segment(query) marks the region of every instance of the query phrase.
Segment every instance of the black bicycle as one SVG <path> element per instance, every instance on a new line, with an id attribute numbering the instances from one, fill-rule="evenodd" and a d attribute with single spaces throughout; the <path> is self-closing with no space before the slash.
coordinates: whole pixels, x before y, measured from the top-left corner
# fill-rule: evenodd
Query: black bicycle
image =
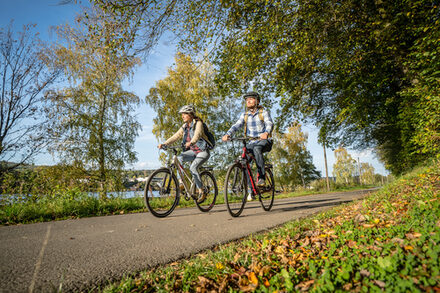
<path id="1" fill-rule="evenodd" d="M 275 191 L 275 184 L 272 169 L 272 165 L 268 163 L 265 164 L 265 168 L 266 178 L 264 187 L 258 187 L 254 178 L 251 167 L 252 163 L 255 159 L 252 153 L 247 149 L 246 144 L 247 141 L 252 140 L 249 138 L 231 138 L 230 141 L 241 141 L 243 144 L 243 149 L 242 153 L 236 161 L 231 165 L 229 167 L 226 174 L 224 186 L 224 195 L 227 208 L 231 216 L 238 217 L 242 212 L 246 203 L 248 194 L 248 186 L 250 187 L 252 198 L 257 195 L 262 207 L 265 211 L 269 211 L 273 206 Z"/>
<path id="2" fill-rule="evenodd" d="M 173 211 L 178 204 L 182 194 L 187 201 L 193 199 L 200 211 L 207 212 L 213 208 L 218 192 L 217 184 L 211 167 L 200 167 L 200 176 L 203 186 L 203 193 L 200 195 L 196 193 L 196 187 L 189 172 L 183 166 L 177 157 L 178 151 L 182 147 L 162 146 L 162 150 L 172 150 L 174 153 L 172 161 L 167 163 L 167 167 L 163 167 L 156 170 L 148 177 L 145 187 L 144 194 L 144 201 L 147 207 L 152 214 L 157 217 L 166 217 Z M 176 171 L 183 184 L 179 186 Z"/>

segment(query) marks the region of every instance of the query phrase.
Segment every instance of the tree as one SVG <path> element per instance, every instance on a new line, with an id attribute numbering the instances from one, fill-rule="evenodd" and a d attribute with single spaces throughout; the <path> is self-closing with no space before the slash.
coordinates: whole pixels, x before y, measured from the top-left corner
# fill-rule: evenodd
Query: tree
<path id="1" fill-rule="evenodd" d="M 375 182 L 375 175 L 374 171 L 375 171 L 374 167 L 369 163 L 361 163 L 360 170 L 360 183 L 363 184 L 374 184 Z"/>
<path id="2" fill-rule="evenodd" d="M 79 18 L 79 28 L 74 28 L 67 26 L 59 28 L 59 33 L 66 45 L 59 45 L 55 48 L 56 56 L 55 65 L 62 66 L 70 86 L 50 94 L 49 97 L 55 105 L 51 114 L 59 122 L 51 133 L 58 142 L 52 150 L 60 155 L 62 161 L 71 163 L 84 170 L 91 179 L 100 183 L 103 196 L 111 178 L 115 179 L 117 174 L 113 171 L 122 169 L 126 163 L 131 163 L 135 161 L 134 142 L 141 127 L 134 115 L 135 107 L 141 102 L 135 94 L 125 91 L 122 87 L 122 82 L 131 76 L 133 69 L 140 61 L 130 53 L 130 40 L 124 37 L 128 28 L 96 10 L 94 14 L 87 14 L 85 18 Z"/>
<path id="3" fill-rule="evenodd" d="M 277 132 L 274 133 L 274 138 L 275 142 L 272 150 L 269 155 L 271 163 L 274 165 L 274 171 L 276 183 L 281 185 L 283 189 L 294 189 L 295 186 L 301 186 L 305 187 L 313 180 L 320 178 L 320 173 L 313 164 L 312 157 L 306 147 L 307 139 L 307 135 L 302 132 L 300 123 L 294 122 L 287 130 L 284 134 Z"/>
<path id="4" fill-rule="evenodd" d="M 341 146 L 334 151 L 335 156 L 336 160 L 335 164 L 333 166 L 333 174 L 336 178 L 336 182 L 339 183 L 348 184 L 353 183 L 354 176 L 356 171 L 356 162 L 347 151 L 346 149 Z"/>
<path id="5" fill-rule="evenodd" d="M 149 94 L 146 98 L 146 102 L 156 111 L 157 115 L 153 120 L 153 132 L 159 141 L 164 141 L 177 131 L 182 124 L 181 116 L 177 111 L 184 105 L 191 104 L 196 108 L 197 114 L 202 120 L 206 122 L 211 131 L 216 135 L 218 141 L 222 133 L 225 133 L 234 119 L 238 119 L 238 113 L 241 103 L 237 103 L 238 100 L 233 98 L 221 97 L 215 82 L 216 73 L 212 67 L 208 62 L 201 62 L 199 65 L 188 56 L 178 52 L 175 59 L 175 67 L 168 69 L 168 74 L 164 79 L 157 81 L 155 87 L 151 88 Z M 216 162 L 216 167 L 222 169 L 231 162 L 231 147 L 227 145 L 217 143 L 215 148 L 211 160 Z"/>
<path id="6" fill-rule="evenodd" d="M 11 23 L 7 29 L 0 29 L 0 151 L 0 174 L 6 171 L 11 170 L 29 161 L 37 154 L 43 150 L 48 141 L 45 128 L 49 121 L 45 114 L 45 105 L 43 97 L 44 91 L 49 89 L 56 79 L 58 74 L 57 70 L 50 70 L 46 65 L 44 44 L 38 39 L 38 34 L 32 34 L 33 25 L 26 25 L 16 38 L 13 32 Z"/>
<path id="7" fill-rule="evenodd" d="M 162 1 L 160 9 L 154 11 L 167 19 L 160 28 L 175 31 L 180 38 L 180 45 L 183 52 L 197 54 L 206 50 L 210 50 L 211 61 L 218 70 L 217 81 L 222 90 L 240 92 L 252 80 L 256 89 L 268 93 L 274 93 L 280 105 L 279 125 L 281 129 L 297 118 L 313 121 L 318 127 L 321 121 L 328 121 L 325 145 L 332 147 L 342 144 L 358 148 L 377 147 L 379 155 L 386 167 L 396 174 L 401 173 L 430 156 L 436 156 L 439 150 L 438 127 L 440 119 L 435 110 L 438 103 L 438 59 L 439 46 L 437 29 L 440 19 L 437 2 L 430 0 L 411 1 L 407 0 L 379 1 L 320 1 L 314 0 L 284 1 L 272 0 L 263 2 L 198 0 L 189 2 L 169 0 Z M 144 6 L 154 10 L 153 2 L 120 0 L 116 1 L 102 1 L 125 17 L 145 15 Z"/>

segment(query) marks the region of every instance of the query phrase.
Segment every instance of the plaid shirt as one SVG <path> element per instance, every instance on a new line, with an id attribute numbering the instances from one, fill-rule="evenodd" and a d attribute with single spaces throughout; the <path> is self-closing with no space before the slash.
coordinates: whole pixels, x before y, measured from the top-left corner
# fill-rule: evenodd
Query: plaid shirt
<path id="1" fill-rule="evenodd" d="M 248 113 L 247 125 L 246 136 L 256 138 L 260 136 L 261 134 L 266 132 L 270 134 L 273 129 L 273 122 L 269 112 L 264 109 L 262 113 L 264 120 L 262 123 L 259 117 L 259 109 L 253 114 L 249 110 Z M 247 112 L 242 113 L 238 121 L 228 130 L 226 134 L 230 136 L 244 126 L 244 118 Z"/>

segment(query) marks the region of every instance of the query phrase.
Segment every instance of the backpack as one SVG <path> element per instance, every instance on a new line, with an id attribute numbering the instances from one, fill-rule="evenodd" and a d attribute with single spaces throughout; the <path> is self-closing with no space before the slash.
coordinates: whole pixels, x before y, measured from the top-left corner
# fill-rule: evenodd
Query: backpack
<path id="1" fill-rule="evenodd" d="M 204 121 L 200 120 L 197 120 L 202 122 L 204 135 L 203 139 L 207 142 L 208 146 L 208 149 L 211 150 L 215 147 L 216 141 L 215 137 L 211 131 L 209 129 L 207 125 Z M 195 122 L 193 127 L 195 128 L 196 124 Z"/>
<path id="2" fill-rule="evenodd" d="M 208 140 L 207 141 L 208 145 L 208 149 L 211 150 L 215 147 L 216 142 L 215 137 L 212 132 L 208 129 L 208 127 L 205 122 L 201 122 L 203 123 L 203 127 L 204 133 Z"/>

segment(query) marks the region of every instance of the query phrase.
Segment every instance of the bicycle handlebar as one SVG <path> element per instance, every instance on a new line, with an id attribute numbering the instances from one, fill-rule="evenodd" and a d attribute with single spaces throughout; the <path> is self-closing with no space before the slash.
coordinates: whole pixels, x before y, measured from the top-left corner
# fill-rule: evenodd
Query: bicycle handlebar
<path id="1" fill-rule="evenodd" d="M 165 151 L 168 150 L 172 150 L 176 151 L 182 149 L 182 147 L 180 146 L 172 146 L 162 145 L 161 149 Z"/>
<path id="2" fill-rule="evenodd" d="M 260 138 L 256 138 L 244 137 L 236 137 L 234 138 L 230 137 L 227 141 L 243 141 L 241 142 L 251 141 L 260 140 Z"/>

